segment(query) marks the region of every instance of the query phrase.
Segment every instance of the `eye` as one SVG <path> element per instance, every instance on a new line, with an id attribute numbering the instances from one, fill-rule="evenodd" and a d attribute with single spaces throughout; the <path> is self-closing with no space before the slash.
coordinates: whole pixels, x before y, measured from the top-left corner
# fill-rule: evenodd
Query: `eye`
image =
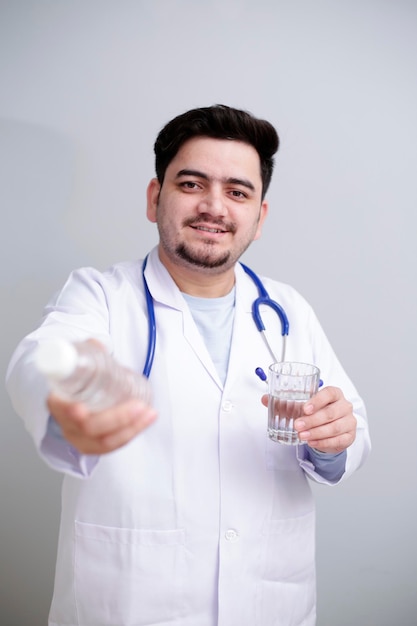
<path id="1" fill-rule="evenodd" d="M 231 190 L 230 194 L 235 198 L 238 199 L 245 199 L 247 198 L 247 194 L 240 190 L 234 189 L 236 190 Z"/>
<path id="2" fill-rule="evenodd" d="M 179 184 L 179 185 L 182 189 L 187 190 L 191 190 L 191 191 L 199 189 L 200 187 L 196 182 L 192 181 L 184 181 Z"/>

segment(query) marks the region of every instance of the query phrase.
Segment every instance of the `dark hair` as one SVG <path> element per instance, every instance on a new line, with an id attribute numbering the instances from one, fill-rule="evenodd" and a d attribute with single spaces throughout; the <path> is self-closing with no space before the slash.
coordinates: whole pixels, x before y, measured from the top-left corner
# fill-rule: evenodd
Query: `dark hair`
<path id="1" fill-rule="evenodd" d="M 159 182 L 162 186 L 167 167 L 185 142 L 193 137 L 204 136 L 214 138 L 242 141 L 254 147 L 259 155 L 260 160 L 262 184 L 262 198 L 264 198 L 271 180 L 274 163 L 273 155 L 277 152 L 279 144 L 279 137 L 274 127 L 268 121 L 256 118 L 251 114 L 245 111 L 218 104 L 210 107 L 193 109 L 178 116 L 168 122 L 158 135 L 154 145 L 156 174 Z"/>

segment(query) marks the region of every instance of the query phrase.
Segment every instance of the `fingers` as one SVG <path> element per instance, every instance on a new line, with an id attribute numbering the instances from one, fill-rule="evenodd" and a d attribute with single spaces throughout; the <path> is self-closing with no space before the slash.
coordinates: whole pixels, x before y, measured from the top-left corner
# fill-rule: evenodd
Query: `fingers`
<path id="1" fill-rule="evenodd" d="M 124 445 L 153 422 L 156 417 L 156 413 L 152 408 L 137 400 L 132 400 L 107 410 L 97 413 L 90 413 L 85 405 L 65 402 L 51 395 L 48 400 L 48 408 L 61 428 L 64 437 L 80 452 L 86 454 L 102 454 L 116 449 Z"/>
<path id="2" fill-rule="evenodd" d="M 351 403 L 345 399 L 341 390 L 335 387 L 327 387 L 318 392 L 304 407 L 304 415 L 294 422 L 294 427 L 299 433 L 299 438 L 320 451 L 336 453 L 344 450 L 352 444 L 355 439 L 357 422 L 352 412 L 353 408 Z"/>
<path id="3" fill-rule="evenodd" d="M 302 418 L 295 422 L 295 428 L 298 430 L 300 439 L 312 447 L 323 452 L 328 452 L 337 453 L 342 451 L 349 447 L 355 439 L 356 435 L 356 418 L 353 415 L 340 418 L 327 424 L 306 430 L 302 423 Z"/>
<path id="4" fill-rule="evenodd" d="M 307 402 L 304 407 L 304 413 L 306 416 L 314 414 L 321 410 L 327 409 L 328 421 L 331 421 L 333 414 L 333 409 L 328 408 L 340 401 L 344 401 L 346 403 L 346 407 L 350 407 L 350 412 L 352 409 L 352 405 L 345 399 L 341 389 L 334 387 L 324 387 Z"/>

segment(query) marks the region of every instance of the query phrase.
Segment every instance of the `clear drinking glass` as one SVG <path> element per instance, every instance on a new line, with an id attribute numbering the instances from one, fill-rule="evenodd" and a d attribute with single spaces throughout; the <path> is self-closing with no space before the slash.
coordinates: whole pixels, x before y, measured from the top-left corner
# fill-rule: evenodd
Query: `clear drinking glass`
<path id="1" fill-rule="evenodd" d="M 303 415 L 303 405 L 318 391 L 320 378 L 320 370 L 315 366 L 310 364 L 294 362 L 282 362 L 272 364 L 269 368 L 268 434 L 271 440 L 288 445 L 302 444 L 307 442 L 299 440 L 298 433 L 294 428 L 294 420 Z"/>

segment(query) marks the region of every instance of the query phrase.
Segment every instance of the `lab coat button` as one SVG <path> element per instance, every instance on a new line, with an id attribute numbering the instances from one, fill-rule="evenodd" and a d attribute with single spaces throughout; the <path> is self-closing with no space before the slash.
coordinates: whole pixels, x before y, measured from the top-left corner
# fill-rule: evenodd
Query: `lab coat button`
<path id="1" fill-rule="evenodd" d="M 237 531 L 233 529 L 228 529 L 225 534 L 226 541 L 227 540 L 231 542 L 235 542 L 238 540 L 239 536 Z"/>
<path id="2" fill-rule="evenodd" d="M 222 405 L 222 409 L 226 412 L 230 412 L 232 410 L 232 406 L 233 406 L 231 402 L 226 400 L 227 401 L 224 401 Z"/>

